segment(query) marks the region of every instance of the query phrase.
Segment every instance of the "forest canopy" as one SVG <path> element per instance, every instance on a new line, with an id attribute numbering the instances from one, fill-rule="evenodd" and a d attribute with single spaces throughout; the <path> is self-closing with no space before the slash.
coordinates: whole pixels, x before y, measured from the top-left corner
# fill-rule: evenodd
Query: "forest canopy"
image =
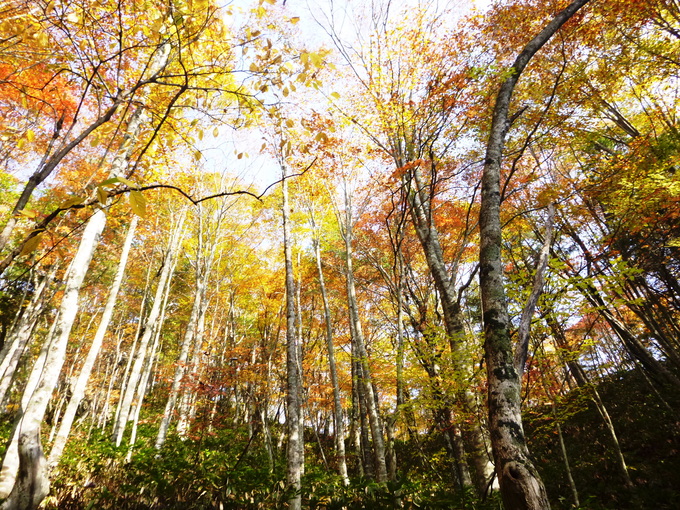
<path id="1" fill-rule="evenodd" d="M 680 3 L 676 0 L 548 0 L 335 2 L 179 0 L 7 0 L 0 3 L 0 441 L 0 509 L 73 508 L 458 508 L 462 509 L 675 508 L 680 504 L 680 400 Z"/>

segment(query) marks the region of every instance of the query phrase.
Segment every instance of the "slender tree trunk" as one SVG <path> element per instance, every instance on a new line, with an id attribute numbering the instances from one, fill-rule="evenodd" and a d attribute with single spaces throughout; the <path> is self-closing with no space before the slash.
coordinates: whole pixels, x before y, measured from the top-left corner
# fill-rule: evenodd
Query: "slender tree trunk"
<path id="1" fill-rule="evenodd" d="M 544 510 L 550 508 L 544 485 L 530 459 L 523 431 L 521 416 L 521 379 L 515 367 L 513 347 L 510 337 L 508 316 L 501 259 L 502 233 L 500 217 L 500 174 L 503 148 L 508 122 L 508 115 L 511 97 L 518 79 L 531 58 L 566 21 L 589 0 L 574 0 L 566 9 L 557 14 L 549 24 L 533 39 L 521 51 L 502 83 L 496 100 L 483 171 L 480 216 L 480 282 L 484 323 L 485 353 L 488 381 L 489 424 L 496 471 L 504 504 L 507 510 Z"/>
<path id="2" fill-rule="evenodd" d="M 352 263 L 352 216 L 350 199 L 345 185 L 345 204 L 346 210 L 343 235 L 345 241 L 346 257 L 346 273 L 347 295 L 352 338 L 357 347 L 357 352 L 361 368 L 360 387 L 363 392 L 370 426 L 375 458 L 377 481 L 381 483 L 387 482 L 387 471 L 382 426 L 376 402 L 368 361 L 368 357 L 359 316 Z"/>
<path id="3" fill-rule="evenodd" d="M 305 468 L 305 444 L 304 439 L 305 397 L 305 390 L 303 380 L 303 335 L 302 320 L 301 295 L 301 281 L 295 284 L 296 313 L 295 317 L 298 342 L 297 343 L 297 368 L 298 374 L 300 409 L 298 416 L 299 437 L 303 439 L 299 443 L 301 463 L 301 476 L 304 476 Z M 298 269 L 300 266 L 301 255 L 298 251 Z"/>
<path id="4" fill-rule="evenodd" d="M 421 176 L 420 170 L 417 166 L 412 172 L 412 184 L 416 185 L 408 194 L 411 216 L 413 223 L 441 301 L 445 327 L 454 365 L 454 371 L 458 379 L 463 380 L 470 371 L 465 361 L 466 356 L 461 347 L 465 337 L 464 324 L 458 296 L 455 290 L 455 277 L 450 276 L 444 261 L 443 251 L 439 239 L 439 235 L 433 217 L 429 192 Z M 476 416 L 476 403 L 470 391 L 465 388 L 459 388 L 456 392 L 458 401 L 462 411 L 473 423 L 459 427 L 465 432 L 463 436 L 466 444 L 458 444 L 459 438 L 452 438 L 455 449 L 462 457 L 457 457 L 457 462 L 466 461 L 469 453 L 475 472 L 475 481 L 478 494 L 482 495 L 486 489 L 491 469 L 485 445 L 484 434 L 478 421 L 471 419 Z M 459 465 L 459 473 L 463 474 L 462 480 L 465 485 L 473 479 L 464 475 L 467 468 Z M 447 428 L 459 425 L 452 423 L 443 426 Z"/>
<path id="5" fill-rule="evenodd" d="M 0 365 L 0 403 L 4 404 L 21 357 L 25 351 L 39 318 L 48 300 L 47 290 L 55 276 L 58 264 L 55 264 L 43 278 L 37 286 L 29 303 L 5 340 L 6 347 L 3 351 L 4 356 Z"/>
<path id="6" fill-rule="evenodd" d="M 187 325 L 172 384 L 155 444 L 155 449 L 161 449 L 165 441 L 169 427 L 171 418 L 180 390 L 181 385 L 186 369 L 190 348 L 192 346 L 199 314 L 201 311 L 205 283 L 202 278 L 197 278 L 197 287 L 195 293 L 191 314 Z"/>
<path id="7" fill-rule="evenodd" d="M 144 362 L 150 341 L 152 337 L 155 325 L 159 317 L 166 288 L 173 265 L 174 256 L 182 237 L 184 218 L 183 212 L 178 222 L 171 233 L 164 259 L 152 307 L 150 312 L 144 323 L 143 332 L 136 355 L 119 408 L 117 419 L 114 425 L 112 439 L 116 446 L 120 446 L 129 417 L 132 404 L 142 372 Z"/>
<path id="8" fill-rule="evenodd" d="M 357 465 L 357 469 L 360 477 L 363 478 L 365 475 L 364 463 L 362 449 L 362 436 L 363 418 L 359 385 L 359 371 L 356 350 L 356 346 L 352 343 L 352 359 L 351 364 L 352 386 L 352 406 L 350 412 L 350 439 L 353 446 Z"/>
<path id="9" fill-rule="evenodd" d="M 207 306 L 207 302 L 205 294 L 201 303 L 191 359 L 188 375 L 189 381 L 193 382 L 194 387 L 200 380 L 201 374 L 204 367 L 203 358 L 203 347 L 205 327 L 205 317 Z M 197 408 L 196 401 L 199 395 L 196 391 L 187 389 L 183 395 L 180 407 L 177 428 L 177 432 L 180 437 L 185 438 L 196 413 Z"/>
<path id="10" fill-rule="evenodd" d="M 336 451 L 338 460 L 338 469 L 344 485 L 348 486 L 349 480 L 346 463 L 345 448 L 345 436 L 343 416 L 334 350 L 332 324 L 330 310 L 321 261 L 321 256 L 318 232 L 313 242 L 314 244 L 316 263 L 320 289 L 323 303 L 324 311 L 326 341 L 328 352 L 328 360 L 334 399 L 334 422 Z"/>
<path id="11" fill-rule="evenodd" d="M 132 426 L 129 443 L 129 447 L 126 456 L 126 462 L 130 462 L 136 441 L 139 419 L 144 399 L 148 389 L 148 385 L 154 361 L 156 357 L 159 344 L 160 344 L 161 333 L 163 322 L 162 318 L 154 328 L 155 329 L 154 340 L 148 354 L 148 358 L 146 363 L 138 386 L 137 397 L 137 402 L 132 412 Z M 167 296 L 169 293 L 170 282 L 168 282 L 166 294 L 163 306 L 163 316 L 167 303 Z"/>
<path id="12" fill-rule="evenodd" d="M 287 458 L 287 481 L 289 488 L 293 493 L 288 501 L 290 510 L 301 510 L 301 476 L 303 459 L 300 454 L 305 441 L 301 435 L 300 420 L 301 409 L 300 392 L 301 385 L 299 367 L 301 362 L 298 358 L 299 350 L 298 344 L 300 340 L 296 332 L 295 286 L 292 259 L 292 246 L 290 220 L 290 207 L 289 203 L 286 164 L 281 164 L 283 180 L 282 184 L 283 200 L 282 208 L 286 283 L 286 328 L 287 350 L 287 409 L 286 425 L 288 435 Z"/>
<path id="13" fill-rule="evenodd" d="M 57 312 L 43 344 L 40 352 L 33 366 L 25 385 L 20 404 L 20 409 L 15 418 L 15 422 L 10 439 L 5 450 L 2 467 L 0 474 L 0 500 L 3 500 L 9 496 L 14 486 L 19 466 L 18 442 L 23 414 L 33 393 L 39 382 L 45 362 L 48 353 L 55 335 L 58 320 L 58 312 Z"/>
<path id="14" fill-rule="evenodd" d="M 4 509 L 20 510 L 37 508 L 49 491 L 49 479 L 47 475 L 47 465 L 41 444 L 40 429 L 52 393 L 57 384 L 65 358 L 69 335 L 78 311 L 79 292 L 99 238 L 106 222 L 106 214 L 99 209 L 89 220 L 83 234 L 78 251 L 75 256 L 66 280 L 66 284 L 55 333 L 55 338 L 46 357 L 40 380 L 24 410 L 19 436 L 19 474 L 11 494 L 0 508 Z"/>
<path id="15" fill-rule="evenodd" d="M 110 322 L 124 274 L 130 249 L 138 220 L 138 216 L 134 216 L 129 227 L 122 250 L 118 266 L 98 328 L 79 376 L 75 384 L 74 390 L 63 418 L 49 456 L 48 463 L 51 468 L 56 467 L 58 464 L 69 436 L 72 424 L 79 406 L 84 396 L 91 373 L 100 350 Z"/>
<path id="16" fill-rule="evenodd" d="M 577 385 L 585 391 L 591 394 L 591 398 L 607 429 L 612 441 L 612 445 L 616 456 L 620 472 L 625 484 L 629 487 L 633 485 L 628 470 L 627 464 L 619 443 L 618 436 L 612 420 L 605 405 L 600 396 L 597 386 L 590 381 L 588 375 L 576 359 L 567 360 L 567 366 L 570 372 L 576 381 Z M 566 339 L 563 329 L 553 317 L 548 316 L 547 321 L 559 348 L 565 350 L 568 348 Z"/>

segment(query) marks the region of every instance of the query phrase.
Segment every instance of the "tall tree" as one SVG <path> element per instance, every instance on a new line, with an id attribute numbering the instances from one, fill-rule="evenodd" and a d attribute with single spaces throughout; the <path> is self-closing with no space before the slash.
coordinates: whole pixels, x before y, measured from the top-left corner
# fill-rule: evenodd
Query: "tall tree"
<path id="1" fill-rule="evenodd" d="M 482 201 L 480 211 L 480 282 L 484 321 L 485 349 L 488 383 L 489 422 L 496 473 L 498 477 L 505 506 L 514 509 L 545 509 L 550 507 L 545 488 L 529 456 L 524 436 L 520 411 L 521 403 L 521 379 L 514 361 L 513 345 L 510 338 L 510 328 L 503 279 L 501 260 L 502 229 L 500 218 L 501 192 L 501 168 L 503 147 L 508 127 L 509 110 L 513 91 L 520 76 L 533 56 L 588 0 L 575 0 L 565 9 L 559 12 L 545 28 L 524 47 L 515 60 L 501 84 L 496 100 L 485 158 L 482 182 Z"/>

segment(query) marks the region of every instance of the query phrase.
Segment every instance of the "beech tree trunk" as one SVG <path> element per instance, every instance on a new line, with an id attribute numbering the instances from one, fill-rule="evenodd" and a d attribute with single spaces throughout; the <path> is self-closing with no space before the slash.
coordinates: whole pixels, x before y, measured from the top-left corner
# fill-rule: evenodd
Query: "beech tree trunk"
<path id="1" fill-rule="evenodd" d="M 79 291 L 87 271 L 100 235 L 106 223 L 106 214 L 99 209 L 89 220 L 84 230 L 78 250 L 69 270 L 56 327 L 55 336 L 46 355 L 40 379 L 25 408 L 19 430 L 18 440 L 19 474 L 10 495 L 0 508 L 4 510 L 29 510 L 36 509 L 49 492 L 49 482 L 46 459 L 43 452 L 40 435 L 41 424 L 53 391 L 57 384 L 65 358 L 69 335 L 78 311 Z"/>
<path id="2" fill-rule="evenodd" d="M 349 480 L 346 463 L 345 444 L 345 434 L 343 416 L 334 350 L 332 323 L 326 288 L 321 261 L 321 255 L 319 237 L 314 220 L 313 215 L 311 219 L 313 225 L 315 236 L 313 242 L 314 246 L 317 271 L 324 310 L 325 329 L 329 368 L 331 377 L 331 383 L 333 388 L 334 406 L 333 415 L 334 419 L 335 439 L 336 450 L 338 461 L 338 469 L 344 485 L 349 485 Z"/>
<path id="3" fill-rule="evenodd" d="M 73 392 L 63 417 L 49 456 L 48 463 L 51 468 L 55 468 L 58 464 L 69 436 L 72 424 L 79 406 L 84 396 L 88 381 L 100 350 L 110 322 L 124 274 L 130 249 L 138 220 L 138 216 L 134 216 L 129 227 L 124 243 L 115 277 L 111 285 L 108 298 L 96 333 L 89 350 L 88 354 L 74 387 Z"/>
<path id="4" fill-rule="evenodd" d="M 199 314 L 201 310 L 201 306 L 205 284 L 202 277 L 197 277 L 197 285 L 189 321 L 187 325 L 176 367 L 172 385 L 170 391 L 155 443 L 155 449 L 161 449 L 165 441 L 169 427 L 171 418 L 175 407 L 180 388 L 186 369 L 190 348 L 192 346 Z"/>
<path id="5" fill-rule="evenodd" d="M 166 285 L 170 276 L 174 257 L 182 237 L 184 218 L 184 212 L 182 212 L 170 235 L 155 295 L 151 310 L 144 323 L 143 331 L 131 370 L 126 385 L 123 397 L 120 403 L 112 434 L 112 439 L 116 446 L 120 446 L 130 414 L 130 410 L 136 393 L 138 384 L 142 375 L 142 371 L 148 347 L 160 314 Z"/>
<path id="6" fill-rule="evenodd" d="M 351 203 L 348 191 L 345 185 L 345 219 L 342 234 L 345 242 L 346 256 L 346 279 L 350 326 L 352 340 L 356 345 L 361 371 L 359 378 L 359 387 L 363 394 L 369 421 L 373 446 L 377 481 L 382 484 L 388 480 L 382 424 L 377 406 L 368 361 L 368 355 L 365 344 L 361 323 L 359 316 L 352 262 L 353 223 Z"/>
<path id="7" fill-rule="evenodd" d="M 529 457 L 521 421 L 521 380 L 515 365 L 503 278 L 501 258 L 502 232 L 500 217 L 500 172 L 511 97 L 518 79 L 532 57 L 565 22 L 589 0 L 574 0 L 567 8 L 557 14 L 541 32 L 525 46 L 505 76 L 496 99 L 483 171 L 480 216 L 480 281 L 484 327 L 485 353 L 488 381 L 489 424 L 496 471 L 504 504 L 507 510 L 543 510 L 551 508 L 544 485 Z"/>
<path id="8" fill-rule="evenodd" d="M 300 426 L 301 402 L 301 383 L 299 370 L 300 362 L 298 358 L 299 350 L 298 344 L 300 340 L 297 335 L 296 324 L 295 293 L 295 287 L 292 258 L 292 245 L 290 227 L 290 210 L 287 180 L 287 168 L 285 164 L 281 164 L 283 182 L 282 183 L 283 202 L 282 207 L 284 255 L 285 262 L 286 318 L 287 361 L 286 427 L 288 436 L 287 453 L 287 479 L 288 487 L 292 492 L 288 502 L 290 510 L 301 510 L 301 486 L 302 458 L 301 453 L 304 443 Z"/>
<path id="9" fill-rule="evenodd" d="M 2 353 L 2 360 L 0 364 L 0 402 L 4 411 L 4 403 L 9 394 L 9 390 L 19 362 L 28 344 L 35 327 L 48 299 L 47 290 L 57 272 L 58 264 L 55 264 L 37 285 L 28 304 L 5 340 L 5 346 Z"/>
<path id="10" fill-rule="evenodd" d="M 444 261 L 443 251 L 439 239 L 439 234 L 432 215 L 430 194 L 421 176 L 419 167 L 415 167 L 411 173 L 411 188 L 407 195 L 410 205 L 411 218 L 424 253 L 428 267 L 433 278 L 441 302 L 445 328 L 452 355 L 452 361 L 455 365 L 454 370 L 461 381 L 470 371 L 461 348 L 465 335 L 464 325 L 459 300 L 455 287 L 455 272 L 450 276 Z M 456 428 L 466 431 L 461 437 L 457 433 L 451 440 L 456 452 L 456 463 L 466 462 L 469 455 L 474 471 L 474 481 L 478 492 L 481 496 L 486 489 L 492 471 L 486 449 L 483 431 L 476 419 L 467 425 L 454 423 L 442 423 L 440 427 L 452 431 Z M 463 413 L 469 417 L 476 417 L 476 403 L 470 391 L 461 387 L 457 392 L 458 403 Z M 466 466 L 458 465 L 460 480 L 464 486 L 471 485 L 472 481 Z M 439 416 L 452 416 L 450 412 Z M 464 439 L 465 444 L 459 444 Z"/>

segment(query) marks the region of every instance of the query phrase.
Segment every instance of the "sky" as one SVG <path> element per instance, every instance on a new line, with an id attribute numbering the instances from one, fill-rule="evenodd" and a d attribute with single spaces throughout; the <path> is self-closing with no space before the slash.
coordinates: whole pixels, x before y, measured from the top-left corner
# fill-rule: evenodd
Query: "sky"
<path id="1" fill-rule="evenodd" d="M 253 185 L 261 191 L 281 178 L 279 164 L 268 154 L 260 152 L 263 142 L 263 134 L 256 129 L 246 130 L 233 130 L 226 128 L 220 128 L 218 137 L 206 136 L 200 148 L 204 155 L 204 170 L 217 172 L 226 171 L 240 179 L 244 185 Z M 320 47 L 333 48 L 333 43 L 328 33 L 330 22 L 334 23 L 336 33 L 345 41 L 351 44 L 356 42 L 358 33 L 367 31 L 367 27 L 360 27 L 361 19 L 365 19 L 371 4 L 364 1 L 354 0 L 288 0 L 284 2 L 277 0 L 273 9 L 278 12 L 283 20 L 295 17 L 300 18 L 296 26 L 298 38 L 309 50 Z M 376 8 L 383 9 L 389 5 L 390 17 L 394 19 L 404 10 L 417 5 L 428 5 L 432 10 L 450 9 L 456 17 L 463 16 L 474 9 L 485 10 L 492 0 L 459 0 L 446 2 L 407 0 L 375 0 Z M 227 4 L 233 14 L 226 22 L 234 28 L 246 24 L 248 10 L 257 5 L 257 0 L 235 0 Z M 343 83 L 328 83 L 329 91 L 335 87 L 341 91 Z M 326 106 L 319 104 L 318 111 L 324 110 Z M 239 159 L 236 155 L 241 153 L 245 154 Z M 307 101 L 305 107 L 311 107 Z"/>

